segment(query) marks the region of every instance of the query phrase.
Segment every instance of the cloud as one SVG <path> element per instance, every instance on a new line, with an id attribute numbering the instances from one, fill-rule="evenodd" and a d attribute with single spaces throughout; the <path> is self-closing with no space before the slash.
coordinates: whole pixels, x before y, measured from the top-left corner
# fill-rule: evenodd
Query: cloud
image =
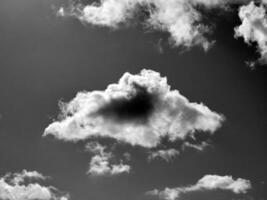
<path id="1" fill-rule="evenodd" d="M 151 70 L 143 70 L 138 74 L 134 75 L 126 72 L 121 78 L 118 83 L 111 84 L 103 91 L 79 92 L 75 98 L 68 103 L 61 103 L 61 119 L 52 123 L 45 129 L 44 136 L 51 135 L 61 140 L 74 142 L 96 137 L 103 138 L 112 138 L 118 141 L 147 148 L 152 148 L 160 144 L 162 138 L 167 138 L 172 142 L 178 140 L 182 141 L 189 137 L 196 135 L 200 131 L 204 131 L 211 134 L 219 128 L 225 117 L 211 110 L 202 103 L 192 103 L 176 90 L 171 90 L 166 77 L 161 77 L 159 73 Z"/>
<path id="2" fill-rule="evenodd" d="M 257 48 L 260 55 L 260 57 L 259 61 L 265 63 L 267 63 L 267 22 L 266 9 L 264 5 L 260 5 L 258 6 L 252 1 L 247 5 L 241 6 L 239 10 L 239 17 L 241 21 L 241 25 L 235 28 L 235 37 L 242 37 L 247 44 L 251 45 L 251 43 L 255 43 L 257 44 Z M 263 1 L 264 4 L 267 1 Z"/>
<path id="3" fill-rule="evenodd" d="M 187 141 L 187 142 L 184 143 L 182 147 L 183 151 L 185 148 L 192 148 L 198 151 L 203 151 L 206 147 L 210 145 L 208 142 L 204 141 L 203 141 L 199 144 L 193 144 Z"/>
<path id="4" fill-rule="evenodd" d="M 191 0 L 192 4 L 197 5 L 203 5 L 208 8 L 218 8 L 218 7 L 223 9 L 227 6 L 231 5 L 235 5 L 246 4 L 250 2 L 252 0 Z"/>
<path id="5" fill-rule="evenodd" d="M 180 155 L 181 152 L 188 148 L 190 148 L 198 151 L 202 151 L 211 144 L 205 141 L 196 141 L 196 138 L 192 137 L 193 141 L 185 141 L 178 147 L 179 145 L 176 144 L 176 149 L 174 148 L 165 149 L 162 147 L 161 146 L 158 150 L 154 150 L 150 151 L 149 150 L 148 161 L 151 161 L 157 159 L 161 159 L 167 162 L 169 162 L 176 158 L 176 157 Z"/>
<path id="6" fill-rule="evenodd" d="M 177 150 L 172 148 L 173 149 L 159 150 L 151 152 L 150 153 L 149 158 L 148 156 L 148 160 L 150 160 L 150 161 L 158 158 L 162 159 L 168 162 L 172 160 L 181 153 Z"/>
<path id="7" fill-rule="evenodd" d="M 166 188 L 162 190 L 155 189 L 146 193 L 149 195 L 156 196 L 160 198 L 160 199 L 169 200 L 174 200 L 178 199 L 181 195 L 193 192 L 202 191 L 223 190 L 231 191 L 232 192 L 236 194 L 243 194 L 247 193 L 247 191 L 251 189 L 251 184 L 249 180 L 246 180 L 241 178 L 235 179 L 231 176 L 208 175 L 207 175 L 206 175 L 202 178 L 194 185 L 184 187 L 170 188 Z"/>
<path id="8" fill-rule="evenodd" d="M 112 153 L 109 153 L 105 152 L 105 148 L 104 146 L 99 144 L 100 143 L 88 143 L 86 147 L 87 150 L 95 154 L 91 159 L 89 166 L 88 174 L 93 176 L 114 175 L 118 175 L 124 173 L 129 173 L 131 168 L 130 167 L 129 165 L 125 165 L 121 160 L 120 164 L 111 164 L 111 160 L 113 156 Z"/>
<path id="9" fill-rule="evenodd" d="M 188 49 L 194 46 L 200 46 L 206 51 L 214 44 L 213 40 L 207 38 L 213 31 L 213 22 L 210 20 L 203 20 L 206 16 L 205 10 L 209 10 L 218 8 L 224 11 L 228 8 L 238 4 L 240 7 L 238 15 L 241 21 L 241 25 L 235 28 L 235 38 L 242 37 L 247 44 L 256 43 L 260 57 L 259 61 L 265 64 L 267 61 L 267 27 L 266 12 L 267 0 L 179 0 L 104 0 L 98 1 L 96 0 L 91 3 L 85 4 L 72 2 L 70 6 L 66 7 L 61 7 L 58 11 L 57 15 L 63 17 L 73 17 L 77 18 L 83 23 L 103 27 L 108 27 L 113 29 L 117 29 L 123 25 L 130 25 L 140 23 L 146 28 L 169 33 L 169 40 L 172 46 L 181 47 Z M 156 45 L 160 52 L 163 51 L 162 46 Z M 256 62 L 249 62 L 249 66 L 254 66 Z M 139 14 L 143 15 L 144 20 L 140 20 Z M 262 5 L 257 6 L 255 2 Z"/>
<path id="10" fill-rule="evenodd" d="M 62 195 L 55 187 L 51 186 L 43 186 L 35 181 L 46 180 L 46 177 L 39 173 L 40 172 L 23 170 L 21 173 L 8 173 L 2 177 L 0 179 L 0 199 L 7 200 L 68 200 L 69 198 L 68 194 Z"/>
<path id="11" fill-rule="evenodd" d="M 223 5 L 225 4 L 223 0 L 211 0 L 207 1 L 201 0 L 126 0 L 103 0 L 101 1 L 96 1 L 90 4 L 82 5 L 84 4 L 72 4 L 70 7 L 66 8 L 61 7 L 58 12 L 58 16 L 71 16 L 77 18 L 85 24 L 89 24 L 116 29 L 123 24 L 128 24 L 133 20 L 139 21 L 136 16 L 144 9 L 146 13 L 145 21 L 140 23 L 145 24 L 145 27 L 160 31 L 167 32 L 170 34 L 171 43 L 175 46 L 182 46 L 188 48 L 195 46 L 200 46 L 207 50 L 213 42 L 208 40 L 206 37 L 207 33 L 211 32 L 210 27 L 202 23 L 202 15 L 196 8 L 201 5 L 207 8 Z"/>
<path id="12" fill-rule="evenodd" d="M 106 154 L 102 155 L 96 155 L 91 159 L 90 166 L 88 172 L 89 175 L 97 176 L 108 175 L 118 175 L 124 173 L 129 173 L 130 171 L 130 166 L 122 163 L 118 164 L 112 164 L 112 166 L 109 162 L 110 158 L 110 154 Z"/>
<path id="13" fill-rule="evenodd" d="M 44 176 L 40 173 L 36 171 L 28 171 L 24 169 L 25 170 L 21 170 L 23 171 L 19 173 L 7 173 L 4 177 L 4 179 L 9 179 L 9 181 L 13 184 L 22 184 L 26 181 L 24 180 L 45 180 L 47 177 Z"/>
<path id="14" fill-rule="evenodd" d="M 229 0 L 192 0 L 190 1 L 194 4 L 204 5 L 208 7 L 218 6 L 223 5 L 229 2 Z M 233 1 L 235 0 L 231 0 Z"/>

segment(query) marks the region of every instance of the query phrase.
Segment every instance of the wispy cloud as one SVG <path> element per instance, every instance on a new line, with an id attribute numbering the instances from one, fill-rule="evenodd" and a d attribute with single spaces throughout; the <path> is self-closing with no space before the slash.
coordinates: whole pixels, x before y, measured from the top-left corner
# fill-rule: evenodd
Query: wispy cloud
<path id="1" fill-rule="evenodd" d="M 150 152 L 149 157 L 148 155 L 148 160 L 151 160 L 149 161 L 156 159 L 162 159 L 168 162 L 172 160 L 181 153 L 177 150 L 172 148 L 170 149 L 162 149 L 155 151 Z"/>
<path id="2" fill-rule="evenodd" d="M 197 144 L 193 144 L 187 141 L 187 142 L 184 143 L 182 147 L 182 149 L 188 148 L 192 148 L 198 151 L 202 151 L 211 144 L 207 143 L 209 142 L 203 141 L 201 143 Z"/>
<path id="3" fill-rule="evenodd" d="M 166 188 L 163 190 L 154 189 L 154 190 L 147 192 L 147 195 L 157 196 L 158 198 L 166 200 L 178 200 L 181 195 L 193 192 L 202 191 L 223 190 L 225 190 L 230 191 L 236 194 L 242 194 L 247 193 L 247 191 L 251 189 L 251 184 L 249 180 L 246 180 L 241 178 L 235 179 L 231 176 L 208 175 L 204 176 L 204 177 L 199 180 L 196 184 L 184 187 L 170 188 Z"/>

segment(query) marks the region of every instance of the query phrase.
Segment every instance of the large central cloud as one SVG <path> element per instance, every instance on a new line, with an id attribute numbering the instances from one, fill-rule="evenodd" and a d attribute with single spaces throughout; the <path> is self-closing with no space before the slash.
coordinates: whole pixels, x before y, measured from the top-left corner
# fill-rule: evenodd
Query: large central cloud
<path id="1" fill-rule="evenodd" d="M 185 140 L 188 136 L 192 136 L 199 131 L 205 131 L 212 133 L 220 127 L 223 117 L 202 104 L 188 102 L 188 99 L 181 95 L 178 90 L 172 90 L 168 84 L 166 77 L 161 77 L 159 73 L 151 70 L 143 70 L 138 74 L 134 75 L 126 72 L 117 83 L 109 85 L 104 91 L 79 92 L 75 98 L 68 103 L 61 103 L 61 119 L 52 123 L 45 129 L 44 136 L 48 135 L 52 135 L 59 139 L 67 141 L 75 141 L 84 140 L 93 137 L 106 137 L 115 139 L 119 141 L 148 148 L 156 147 L 160 142 L 162 138 L 167 138 L 171 141 L 180 140 Z"/>

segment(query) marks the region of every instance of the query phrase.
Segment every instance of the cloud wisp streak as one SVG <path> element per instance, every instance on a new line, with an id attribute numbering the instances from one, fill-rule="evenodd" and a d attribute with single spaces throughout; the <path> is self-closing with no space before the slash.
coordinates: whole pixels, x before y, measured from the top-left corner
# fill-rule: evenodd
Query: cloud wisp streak
<path id="1" fill-rule="evenodd" d="M 167 150 L 162 149 L 155 151 L 150 152 L 149 157 L 148 155 L 148 160 L 150 161 L 156 159 L 162 159 L 166 161 L 167 162 L 168 162 L 172 161 L 175 157 L 179 155 L 180 153 L 179 151 L 173 148 L 169 149 L 165 149 Z"/>
<path id="2" fill-rule="evenodd" d="M 175 200 L 179 199 L 182 195 L 194 192 L 203 191 L 223 190 L 230 191 L 236 194 L 243 194 L 247 193 L 247 191 L 251 189 L 251 184 L 249 180 L 246 180 L 241 178 L 235 179 L 231 176 L 208 175 L 207 175 L 206 175 L 200 179 L 196 184 L 184 187 L 170 188 L 166 188 L 163 190 L 154 189 L 154 190 L 147 192 L 147 195 L 154 196 L 158 197 L 159 199 L 170 200 Z"/>

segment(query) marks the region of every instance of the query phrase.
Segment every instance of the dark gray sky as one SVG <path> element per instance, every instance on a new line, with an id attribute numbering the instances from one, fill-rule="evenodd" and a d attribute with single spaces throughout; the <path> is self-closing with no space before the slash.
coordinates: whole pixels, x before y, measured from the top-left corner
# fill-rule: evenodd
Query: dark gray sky
<path id="1" fill-rule="evenodd" d="M 54 0 L 0 0 L 0 106 L 0 175 L 25 169 L 36 170 L 53 177 L 51 181 L 56 187 L 69 192 L 73 200 L 136 200 L 142 198 L 143 192 L 156 188 L 174 187 L 194 183 L 206 174 L 230 175 L 251 180 L 254 187 L 251 195 L 257 200 L 266 199 L 267 164 L 266 160 L 267 152 L 267 126 L 266 122 L 267 112 L 267 75 L 266 66 L 257 66 L 253 71 L 245 65 L 245 61 L 256 57 L 255 48 L 246 46 L 242 40 L 233 38 L 233 29 L 239 22 L 236 16 L 231 14 L 223 19 L 219 16 L 213 19 L 218 22 L 214 35 L 217 44 L 206 53 L 196 47 L 183 53 L 164 44 L 164 52 L 160 54 L 156 46 L 161 37 L 166 42 L 166 35 L 158 32 L 144 32 L 141 27 L 124 28 L 114 31 L 109 29 L 82 25 L 78 20 L 67 18 L 57 18 L 53 9 L 58 7 L 61 2 Z M 193 102 L 204 102 L 209 108 L 225 115 L 226 119 L 222 127 L 211 138 L 212 146 L 201 152 L 188 149 L 170 163 L 159 161 L 147 162 L 145 156 L 140 151 L 127 147 L 132 153 L 133 172 L 127 175 L 98 179 L 87 177 L 86 172 L 91 156 L 84 151 L 84 143 L 67 143 L 50 138 L 42 138 L 44 130 L 58 114 L 58 100 L 70 101 L 80 90 L 104 90 L 108 84 L 116 82 L 126 72 L 137 73 L 144 67 L 160 72 L 163 76 L 167 76 L 169 84 Z M 226 199 L 223 195 L 212 196 L 207 195 L 196 199 Z"/>

